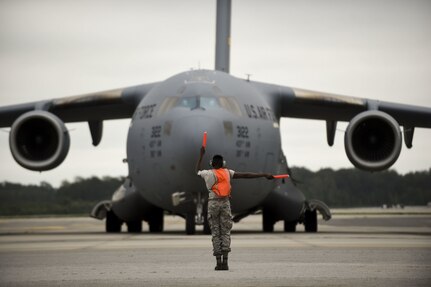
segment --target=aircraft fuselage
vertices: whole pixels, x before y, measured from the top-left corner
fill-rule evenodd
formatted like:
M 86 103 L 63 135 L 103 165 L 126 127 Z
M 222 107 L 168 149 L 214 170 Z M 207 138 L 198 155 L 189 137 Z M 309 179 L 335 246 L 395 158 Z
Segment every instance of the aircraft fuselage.
M 171 197 L 174 192 L 184 192 L 192 197 L 198 193 L 208 194 L 204 182 L 195 173 L 195 166 L 204 131 L 208 132 L 207 152 L 204 161 L 208 162 L 214 154 L 221 154 L 227 162 L 227 168 L 239 171 L 263 172 L 275 174 L 279 171 L 282 157 L 279 123 L 272 109 L 263 96 L 246 81 L 235 78 L 225 73 L 214 71 L 199 70 L 179 74 L 159 84 L 143 98 L 132 118 L 128 135 L 127 153 L 130 177 L 137 190 L 145 200 L 157 206 L 174 213 L 185 213 L 189 205 L 173 206 Z M 276 186 L 280 182 L 263 180 L 234 180 L 232 184 L 232 212 L 240 213 L 258 206 Z M 202 168 L 210 169 L 209 165 Z

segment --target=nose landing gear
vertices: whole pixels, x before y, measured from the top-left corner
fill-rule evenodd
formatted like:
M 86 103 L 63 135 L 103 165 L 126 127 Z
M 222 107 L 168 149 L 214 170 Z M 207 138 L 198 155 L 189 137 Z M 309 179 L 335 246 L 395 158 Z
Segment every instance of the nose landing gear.
M 186 193 L 184 192 L 173 193 L 172 198 L 174 206 L 193 200 L 192 210 L 188 210 L 190 211 L 185 214 L 185 227 L 187 235 L 192 235 L 196 233 L 196 225 L 202 225 L 204 234 L 210 234 L 210 229 L 207 218 L 207 198 L 203 196 L 202 192 L 198 192 L 193 194 L 193 198 L 188 200 L 186 198 Z

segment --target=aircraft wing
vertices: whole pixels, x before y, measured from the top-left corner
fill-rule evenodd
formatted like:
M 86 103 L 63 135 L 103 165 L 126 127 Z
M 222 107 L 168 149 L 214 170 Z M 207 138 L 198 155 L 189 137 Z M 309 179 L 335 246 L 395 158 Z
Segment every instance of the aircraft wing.
M 138 105 L 145 96 L 158 83 L 152 83 L 120 89 L 89 94 L 15 105 L 0 107 L 0 127 L 11 127 L 9 138 L 9 144 L 12 155 L 18 164 L 27 169 L 37 171 L 43 171 L 53 169 L 63 162 L 69 150 L 70 144 L 70 136 L 64 122 L 88 122 L 94 147 L 100 143 L 103 132 L 103 120 L 127 118 L 132 117 Z
M 47 100 L 35 102 L 0 107 L 0 127 L 10 127 L 18 117 L 25 113 L 37 110 L 49 112 L 55 115 L 64 122 L 103 121 L 101 120 L 128 118 L 132 116 L 137 106 L 143 98 L 157 83 L 151 83 L 137 86 L 88 94 Z
M 346 153 L 349 159 L 357 168 L 370 171 L 379 171 L 389 168 L 398 158 L 401 151 L 403 136 L 406 147 L 412 148 L 413 135 L 416 127 L 425 128 L 431 128 L 431 108 L 411 105 L 394 103 L 369 99 L 338 95 L 280 86 L 261 83 L 251 83 L 265 95 L 277 119 L 284 117 L 326 120 L 327 140 L 329 146 L 333 145 L 338 121 L 345 121 L 349 122 L 345 133 L 344 142 Z M 401 132 L 400 126 L 403 126 L 403 132 Z
M 269 100 L 274 108 L 274 112 L 280 117 L 286 117 L 335 121 L 349 121 L 359 113 L 370 110 L 376 110 L 381 111 L 390 115 L 402 126 L 407 127 L 414 127 L 431 128 L 431 108 L 411 105 L 394 103 L 369 99 L 325 93 L 301 89 L 280 86 L 260 83 L 255 83 L 256 87 L 269 96 Z

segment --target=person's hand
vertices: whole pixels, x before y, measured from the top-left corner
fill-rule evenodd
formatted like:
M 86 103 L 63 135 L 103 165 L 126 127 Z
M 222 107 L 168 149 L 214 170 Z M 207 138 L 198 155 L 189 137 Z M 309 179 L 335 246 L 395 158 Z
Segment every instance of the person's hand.
M 200 150 L 200 154 L 202 157 L 205 153 L 205 147 L 202 146 Z
M 265 174 L 265 178 L 269 180 L 270 180 L 274 179 L 274 176 L 270 174 Z

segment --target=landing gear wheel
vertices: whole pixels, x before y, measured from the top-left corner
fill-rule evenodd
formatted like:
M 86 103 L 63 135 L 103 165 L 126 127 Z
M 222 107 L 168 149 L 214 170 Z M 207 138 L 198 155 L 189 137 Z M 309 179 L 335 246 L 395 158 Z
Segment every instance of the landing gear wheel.
M 195 223 L 195 214 L 193 213 L 190 213 L 186 214 L 186 233 L 187 235 L 191 235 L 195 234 L 196 230 Z
M 121 232 L 121 228 L 123 223 L 122 220 L 117 217 L 115 213 L 111 210 L 112 211 L 108 211 L 106 216 L 105 227 L 106 232 L 111 233 L 117 233 Z
M 306 211 L 305 212 L 305 223 L 304 221 L 305 231 L 308 232 L 317 232 L 318 228 L 317 214 L 317 210 L 310 211 L 308 210 Z
M 156 233 L 163 232 L 164 224 L 164 213 L 163 209 L 159 208 L 156 208 L 158 209 L 153 212 L 152 212 L 151 216 L 148 221 L 149 227 L 149 231 L 152 233 Z
M 138 221 L 131 221 L 126 223 L 128 230 L 129 233 L 141 233 L 142 231 L 142 221 L 140 220 L 136 220 Z
M 270 212 L 263 210 L 262 212 L 262 216 L 263 232 L 272 232 L 274 231 L 274 227 L 275 221 L 272 214 Z
M 296 232 L 296 228 L 297 222 L 295 221 L 290 221 L 284 220 L 284 231 L 289 233 L 294 232 Z

